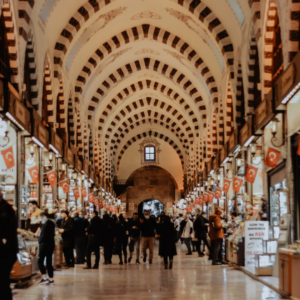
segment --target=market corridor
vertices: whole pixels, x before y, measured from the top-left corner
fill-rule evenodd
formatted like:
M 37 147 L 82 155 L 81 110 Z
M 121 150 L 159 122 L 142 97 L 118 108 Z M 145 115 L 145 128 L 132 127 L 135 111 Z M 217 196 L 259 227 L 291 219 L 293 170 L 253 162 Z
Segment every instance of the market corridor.
M 198 299 L 204 299 L 208 300 L 219 299 L 228 299 L 233 300 L 237 299 L 274 300 L 281 299 L 281 297 L 267 287 L 249 277 L 243 273 L 226 266 L 211 266 L 211 263 L 205 258 L 198 258 L 196 253 L 191 256 L 185 256 L 185 250 L 180 244 L 177 247 L 178 254 L 175 258 L 174 262 L 174 266 L 172 270 L 164 270 L 162 261 L 157 255 L 158 247 L 155 247 L 155 252 L 154 261 L 152 265 L 141 263 L 141 265 L 132 264 L 119 266 L 117 256 L 113 255 L 113 264 L 104 266 L 102 260 L 99 270 L 82 270 L 83 265 L 78 265 L 73 269 L 69 269 L 61 271 L 55 273 L 55 286 L 40 286 L 35 284 L 27 289 L 14 291 L 14 300 L 66 300 L 111 299 Z

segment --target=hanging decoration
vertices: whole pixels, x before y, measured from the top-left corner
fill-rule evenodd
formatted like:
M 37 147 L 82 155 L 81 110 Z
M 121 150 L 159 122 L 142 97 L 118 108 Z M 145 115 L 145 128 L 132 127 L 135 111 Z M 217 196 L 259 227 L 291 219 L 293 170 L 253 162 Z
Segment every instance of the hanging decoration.
M 65 180 L 61 182 L 60 181 L 60 185 L 59 183 L 60 187 L 62 187 L 64 193 L 68 193 L 69 191 L 69 184 L 67 179 Z
M 39 182 L 39 175 L 38 168 L 39 167 L 35 166 L 29 169 L 28 170 L 29 173 L 32 181 L 30 181 L 34 184 L 40 183 Z
M 75 200 L 76 199 L 80 198 L 79 188 L 77 188 L 79 187 L 75 188 L 72 190 L 74 195 Z
M 269 167 L 274 168 L 276 167 L 280 156 L 280 151 L 274 149 L 270 147 L 269 146 L 265 161 L 265 165 Z
M 53 186 L 55 186 L 57 184 L 56 171 L 54 170 L 50 172 L 48 174 L 47 172 L 47 177 L 50 185 Z
M 231 180 L 225 179 L 224 178 L 223 185 L 223 191 L 227 193 L 229 192 L 229 189 L 231 184 Z
M 238 177 L 234 177 L 233 186 L 233 191 L 238 193 L 243 182 L 243 179 L 242 179 Z
M 222 194 L 222 193 L 221 189 L 217 188 L 215 194 L 214 198 L 215 197 L 218 201 L 219 200 Z
M 259 169 L 250 165 L 248 165 L 248 166 L 245 178 L 246 181 L 251 183 L 253 184 L 256 178 L 258 170 Z
M 15 166 L 15 162 L 13 150 L 13 146 L 12 146 L 7 149 L 2 151 L 1 153 L 3 157 L 4 161 L 5 164 L 7 169 L 13 168 Z

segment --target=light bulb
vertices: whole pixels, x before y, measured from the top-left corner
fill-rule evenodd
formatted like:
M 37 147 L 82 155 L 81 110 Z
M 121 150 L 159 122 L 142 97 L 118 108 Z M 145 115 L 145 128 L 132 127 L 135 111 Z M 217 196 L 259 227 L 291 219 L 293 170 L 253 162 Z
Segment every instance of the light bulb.
M 250 151 L 252 155 L 253 153 L 253 156 L 256 152 L 256 143 L 254 143 L 250 145 Z

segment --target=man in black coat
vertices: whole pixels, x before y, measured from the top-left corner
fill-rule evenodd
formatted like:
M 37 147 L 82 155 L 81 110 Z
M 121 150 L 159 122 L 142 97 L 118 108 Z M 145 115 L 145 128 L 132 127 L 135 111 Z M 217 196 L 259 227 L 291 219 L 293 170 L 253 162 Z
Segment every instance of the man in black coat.
M 75 240 L 76 260 L 75 264 L 84 264 L 85 256 L 85 247 L 86 229 L 89 225 L 89 222 L 85 219 L 83 217 L 83 212 L 75 212 L 74 215 L 74 232 Z
M 139 260 L 140 250 L 140 223 L 138 217 L 138 213 L 134 213 L 133 216 L 133 218 L 129 220 L 129 229 L 130 241 L 129 248 L 130 252 L 129 263 L 131 262 L 133 253 L 134 251 L 134 245 L 136 248 L 136 264 L 140 264 Z
M 100 235 L 102 230 L 102 224 L 101 220 L 98 216 L 98 212 L 97 211 L 93 211 L 92 215 L 93 217 L 90 222 L 90 224 L 86 230 L 87 230 L 88 238 L 88 243 L 86 251 L 87 265 L 84 269 L 91 269 L 91 256 L 92 252 L 94 252 L 96 257 L 95 262 L 93 269 L 98 269 L 99 267 L 100 255 Z
M 49 214 L 47 209 L 41 213 L 42 223 L 42 227 L 39 236 L 38 240 L 39 244 L 39 250 L 38 263 L 40 271 L 42 275 L 42 279 L 39 284 L 54 284 L 53 275 L 53 271 L 52 258 L 55 247 L 55 242 L 54 238 L 55 234 L 54 214 Z M 47 278 L 46 271 L 46 267 L 45 269 L 44 262 L 46 257 L 46 261 L 48 276 L 50 278 Z
M 201 250 L 201 240 L 206 245 L 210 252 L 211 252 L 211 248 L 207 240 L 208 224 L 209 224 L 207 219 L 206 218 L 206 213 L 204 212 L 203 211 L 201 215 L 199 210 L 199 212 L 197 218 L 194 223 L 194 225 L 195 237 L 198 239 L 196 247 L 197 247 L 198 255 L 199 257 L 203 257 L 205 255 L 204 254 Z
M 105 214 L 103 217 L 103 226 L 102 233 L 103 237 L 104 255 L 105 260 L 104 264 L 111 264 L 112 262 L 112 251 L 114 242 L 115 232 L 115 223 L 112 218 L 110 218 L 108 214 Z
M 61 212 L 61 215 L 63 219 L 63 221 L 61 225 L 62 227 L 59 231 L 61 234 L 63 241 L 63 250 L 65 258 L 66 263 L 65 267 L 74 267 L 74 255 L 73 251 L 74 245 L 74 223 L 73 218 L 69 217 L 69 213 L 66 209 Z
M 3 198 L 2 192 L 0 189 L 0 298 L 4 300 L 12 300 L 12 295 L 10 287 L 10 274 L 13 266 L 16 261 L 17 257 L 18 250 L 17 231 L 17 220 L 15 214 L 15 212 L 10 204 L 7 203 Z

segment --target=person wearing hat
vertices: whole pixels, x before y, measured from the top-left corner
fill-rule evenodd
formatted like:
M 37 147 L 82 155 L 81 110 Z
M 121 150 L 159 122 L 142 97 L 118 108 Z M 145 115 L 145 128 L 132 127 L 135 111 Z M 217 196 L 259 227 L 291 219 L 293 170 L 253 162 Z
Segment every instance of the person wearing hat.
M 224 239 L 223 221 L 221 220 L 221 216 L 223 212 L 220 208 L 216 208 L 215 214 L 211 214 L 209 217 L 209 223 L 210 231 L 209 231 L 211 243 L 212 255 L 212 265 L 221 265 L 222 263 L 222 258 L 220 250 L 221 245 L 222 247 L 223 237 Z
M 17 259 L 18 248 L 17 231 L 17 220 L 15 212 L 12 207 L 3 197 L 1 189 L 0 190 L 0 298 L 4 300 L 12 300 L 12 295 L 10 287 L 10 277 L 11 271 Z
M 40 215 L 42 219 L 42 227 L 40 231 L 35 235 L 39 235 L 38 239 L 39 245 L 39 249 L 38 264 L 40 271 L 42 275 L 42 278 L 39 284 L 44 285 L 50 285 L 48 284 L 54 285 L 53 274 L 53 269 L 52 258 L 55 247 L 55 239 L 54 241 L 55 233 L 55 221 L 54 214 L 49 214 L 46 208 Z M 46 257 L 46 262 L 48 277 L 47 276 L 44 263 Z

